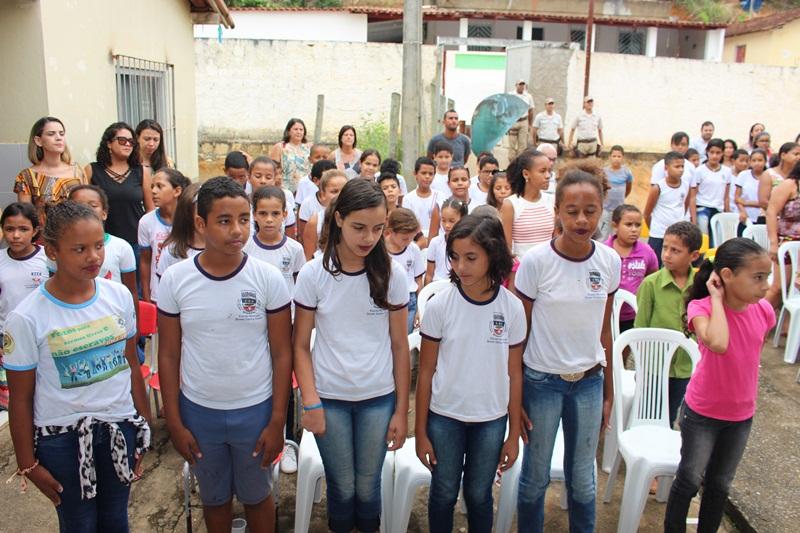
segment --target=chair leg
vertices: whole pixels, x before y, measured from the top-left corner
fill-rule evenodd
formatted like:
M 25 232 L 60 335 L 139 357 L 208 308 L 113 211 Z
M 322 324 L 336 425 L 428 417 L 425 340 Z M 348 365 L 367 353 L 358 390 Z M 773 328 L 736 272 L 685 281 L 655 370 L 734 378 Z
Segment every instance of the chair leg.
M 321 485 L 321 476 L 317 473 L 309 470 L 314 470 L 301 463 L 298 469 L 295 510 L 295 524 L 294 531 L 298 533 L 306 533 L 309 527 L 312 508 L 314 501 L 315 492 L 318 485 Z M 298 458 L 302 461 L 302 457 Z
M 775 328 L 775 331 L 773 339 L 773 345 L 776 349 L 779 345 L 779 344 L 785 313 L 785 308 L 782 306 L 780 311 L 778 317 Z
M 673 480 L 674 480 L 674 476 L 661 476 L 657 478 L 658 483 L 655 498 L 657 502 L 662 503 L 666 503 L 669 497 Z
M 617 533 L 636 533 L 638 529 L 640 521 L 647 499 L 649 492 L 649 486 L 653 477 L 650 472 L 643 463 L 639 462 L 631 465 L 626 465 L 626 474 Z
M 382 494 L 382 514 L 380 526 L 381 533 L 390 533 L 393 497 L 394 493 L 395 457 L 395 452 L 387 452 L 384 462 L 382 470 L 381 488 Z
M 606 430 L 603 447 L 602 464 L 602 470 L 607 473 L 610 473 L 614 460 L 618 450 L 616 432 L 613 426 L 615 422 L 612 415 L 612 427 Z
M 421 479 L 411 479 L 402 471 L 398 473 L 394 489 L 394 502 L 391 514 L 392 518 L 392 526 L 389 532 L 406 532 L 412 509 L 413 502 L 418 488 L 424 484 Z
M 784 361 L 789 364 L 793 364 L 797 359 L 797 353 L 800 348 L 800 322 L 800 317 L 796 318 L 790 314 L 788 328 L 788 333 L 786 341 L 784 356 Z
M 495 529 L 496 533 L 510 533 L 514 516 L 516 512 L 519 481 L 522 459 L 522 452 L 510 469 L 504 473 L 501 478 L 501 483 Z
M 193 477 L 188 462 L 184 462 L 182 473 L 183 486 L 184 492 L 184 511 L 186 522 L 186 529 L 187 533 L 192 533 L 193 529 L 192 526 L 191 507 L 190 503 L 191 493 L 193 490 Z
M 610 503 L 612 499 L 614 488 L 618 474 L 620 465 L 622 459 L 621 454 L 617 452 L 612 463 L 603 497 L 603 503 Z
M 568 510 L 568 495 L 567 490 L 566 481 L 561 483 L 560 506 L 562 510 Z

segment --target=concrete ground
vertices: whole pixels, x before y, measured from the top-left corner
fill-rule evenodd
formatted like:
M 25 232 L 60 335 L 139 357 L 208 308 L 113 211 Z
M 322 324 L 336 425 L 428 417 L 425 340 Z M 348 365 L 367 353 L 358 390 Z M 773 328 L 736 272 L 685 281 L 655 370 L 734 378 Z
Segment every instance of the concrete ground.
M 731 496 L 733 522 L 727 517 L 721 531 L 754 531 L 776 533 L 797 531 L 800 520 L 800 509 L 797 505 L 800 487 L 800 454 L 796 453 L 799 431 L 800 385 L 794 382 L 797 366 L 784 365 L 781 352 L 768 345 L 764 350 L 759 405 L 748 447 L 738 471 Z M 171 446 L 162 420 L 158 420 L 154 428 L 153 449 L 146 457 L 145 477 L 133 486 L 129 511 L 131 532 L 184 532 L 186 528 L 181 477 L 182 460 Z M 0 484 L 0 533 L 57 531 L 57 518 L 50 503 L 33 487 L 24 495 L 19 493 L 17 483 Z M 282 475 L 280 482 L 279 531 L 292 531 L 294 522 L 295 475 Z M 616 532 L 624 476 L 622 468 L 612 503 L 604 504 L 597 500 L 597 532 Z M 567 531 L 567 513 L 559 508 L 560 483 L 554 483 L 547 496 L 546 517 L 547 531 Z M 639 528 L 643 532 L 660 532 L 665 505 L 650 497 Z M 0 429 L 0 474 L 11 475 L 16 467 L 8 427 Z M 422 532 L 427 530 L 426 508 L 427 488 L 418 492 L 407 531 Z M 310 531 L 316 533 L 327 532 L 324 501 L 314 506 Z M 191 512 L 194 532 L 205 532 L 198 496 L 193 494 Z M 466 517 L 456 510 L 456 531 L 466 531 Z M 605 486 L 607 475 L 600 471 L 598 485 L 600 495 Z M 695 501 L 689 515 L 697 517 L 697 505 Z M 237 514 L 243 516 L 241 507 L 236 505 Z M 409 424 L 413 430 L 413 412 Z

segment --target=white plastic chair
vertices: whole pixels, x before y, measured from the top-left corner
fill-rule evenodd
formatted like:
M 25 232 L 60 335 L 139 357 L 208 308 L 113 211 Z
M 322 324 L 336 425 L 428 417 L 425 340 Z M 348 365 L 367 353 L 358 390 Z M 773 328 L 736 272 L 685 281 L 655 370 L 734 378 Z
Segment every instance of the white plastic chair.
M 711 231 L 714 237 L 713 242 L 714 247 L 718 247 L 726 241 L 737 237 L 737 233 L 739 221 L 739 213 L 718 213 L 712 216 L 710 223 Z M 750 224 L 748 219 L 745 224 Z
M 446 279 L 434 281 L 423 287 L 418 296 L 417 307 L 417 312 L 421 321 L 428 302 L 435 294 L 450 286 L 451 281 Z
M 759 244 L 765 250 L 769 250 L 769 240 L 767 230 L 767 226 L 764 224 L 749 224 L 744 230 L 742 237 L 753 240 Z
M 619 317 L 623 304 L 629 304 L 633 309 L 635 313 L 638 309 L 637 300 L 635 294 L 620 288 L 615 294 L 611 320 L 612 332 L 612 340 L 616 340 L 620 333 Z M 601 467 L 606 474 L 611 471 L 614 458 L 618 450 L 614 428 L 617 423 L 615 412 L 612 411 L 609 428 L 605 432 Z M 630 370 L 624 370 L 622 394 L 623 402 L 623 426 L 629 414 L 633 398 L 635 386 L 635 372 Z
M 395 452 L 395 470 L 390 533 L 407 531 L 409 521 L 416 493 L 419 488 L 430 485 L 431 479 L 431 473 L 422 463 L 416 455 L 415 438 L 407 438 L 403 447 Z
M 294 533 L 306 533 L 309 529 L 312 505 L 321 501 L 322 493 L 321 482 L 325 475 L 321 457 L 314 435 L 304 429 L 298 452 L 298 463 Z M 393 497 L 393 477 L 395 458 L 394 452 L 387 452 L 382 469 L 381 489 L 382 493 L 382 517 L 380 531 L 386 533 L 392 510 L 390 505 Z
M 791 364 L 796 361 L 798 349 L 800 349 L 800 320 L 796 319 L 798 310 L 800 310 L 800 292 L 794 283 L 798 270 L 798 252 L 800 252 L 800 241 L 782 243 L 778 251 L 778 271 L 781 287 L 781 292 L 783 305 L 777 321 L 773 343 L 776 348 L 778 346 L 785 316 L 788 311 L 789 317 L 789 324 L 784 355 L 784 361 Z M 786 280 L 786 269 L 783 265 L 788 255 L 791 266 L 791 276 Z
M 658 328 L 640 328 L 623 332 L 614 343 L 613 354 L 614 408 L 618 420 L 623 419 L 622 384 L 622 354 L 626 347 L 630 347 L 629 357 L 633 357 L 636 370 L 635 392 L 631 412 L 625 428 L 618 424 L 616 428 L 619 453 L 614 461 L 604 495 L 604 503 L 610 502 L 620 463 L 620 457 L 626 462 L 626 475 L 617 533 L 636 533 L 647 499 L 651 480 L 664 476 L 674 476 L 680 461 L 681 435 L 669 427 L 668 377 L 670 365 L 676 350 L 681 347 L 690 355 L 693 369 L 701 357 L 696 343 L 677 331 Z

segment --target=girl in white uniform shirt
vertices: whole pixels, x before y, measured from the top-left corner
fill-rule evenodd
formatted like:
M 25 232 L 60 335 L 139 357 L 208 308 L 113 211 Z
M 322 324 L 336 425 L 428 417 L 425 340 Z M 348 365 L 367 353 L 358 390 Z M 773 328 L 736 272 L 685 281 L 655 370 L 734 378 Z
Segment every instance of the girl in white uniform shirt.
M 155 272 L 160 279 L 169 267 L 188 258 L 192 258 L 202 252 L 205 247 L 204 236 L 195 230 L 196 205 L 197 195 L 202 183 L 194 183 L 185 189 L 178 201 L 170 234 L 164 242 Z
M 453 512 L 462 481 L 470 531 L 491 532 L 493 512 L 492 487 L 496 470 L 506 471 L 518 457 L 522 384 L 522 352 L 526 335 L 525 313 L 521 301 L 501 284 L 510 273 L 513 261 L 504 237 L 502 225 L 497 216 L 468 215 L 456 224 L 448 237 L 447 252 L 451 259 L 451 285 L 433 297 L 428 304 L 421 328 L 422 342 L 416 400 L 416 449 L 418 457 L 432 473 L 428 512 L 429 531 L 433 533 L 450 533 L 453 528 Z
M 407 435 L 410 368 L 406 326 L 409 291 L 404 269 L 389 257 L 383 239 L 387 210 L 385 197 L 374 180 L 353 179 L 346 184 L 337 199 L 326 211 L 324 230 L 326 235 L 323 256 L 313 259 L 301 269 L 295 288 L 294 367 L 303 398 L 303 426 L 314 434 L 322 457 L 327 482 L 328 526 L 333 532 L 371 532 L 379 530 L 381 507 L 381 471 L 386 451 L 400 449 Z M 313 355 L 310 346 L 311 332 L 316 327 Z
M 611 361 L 612 351 L 609 318 L 612 310 L 613 296 L 620 283 L 621 260 L 614 250 L 592 240 L 603 210 L 603 187 L 596 177 L 578 169 L 566 173 L 557 186 L 555 197 L 556 212 L 563 232 L 549 243 L 536 247 L 523 256 L 515 281 L 516 290 L 522 298 L 528 321 L 529 334 L 524 356 L 523 409 L 529 420 L 524 429 L 527 444 L 521 471 L 518 503 L 519 523 L 539 532 L 544 530 L 544 499 L 549 480 L 550 464 L 558 426 L 562 423 L 565 442 L 565 466 L 570 532 L 594 532 L 596 483 L 594 466 L 600 429 L 607 424 L 613 397 Z
M 709 246 L 715 247 L 715 237 L 710 229 L 710 220 L 716 214 L 729 210 L 729 191 L 732 180 L 732 175 L 729 168 L 721 164 L 724 148 L 724 140 L 714 138 L 708 142 L 706 150 L 707 161 L 694 170 L 694 180 L 690 193 L 690 211 L 696 211 L 696 217 L 695 221 L 703 233 L 711 236 Z
M 431 239 L 428 247 L 427 256 L 427 270 L 425 276 L 425 284 L 438 280 L 449 278 L 450 268 L 449 260 L 446 253 L 446 243 L 447 237 L 450 231 L 459 220 L 468 214 L 468 208 L 467 203 L 452 197 L 443 202 L 441 208 L 441 223 L 444 233 L 437 235 Z

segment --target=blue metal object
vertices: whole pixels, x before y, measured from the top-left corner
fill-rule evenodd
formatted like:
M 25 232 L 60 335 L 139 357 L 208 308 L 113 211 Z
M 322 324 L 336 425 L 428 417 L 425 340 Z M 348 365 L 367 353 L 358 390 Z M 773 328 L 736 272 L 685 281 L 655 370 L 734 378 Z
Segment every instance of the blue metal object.
M 481 101 L 474 111 L 471 124 L 472 128 L 472 151 L 476 156 L 485 151 L 491 151 L 500 140 L 517 121 L 520 117 L 525 116 L 528 111 L 528 104 L 521 98 L 512 94 L 502 93 L 490 96 Z
M 740 0 L 740 5 L 743 10 L 748 11 L 758 12 L 761 8 L 764 0 Z

